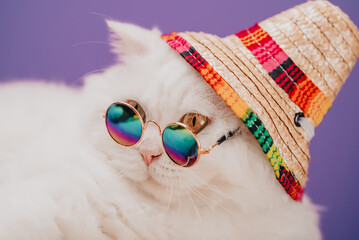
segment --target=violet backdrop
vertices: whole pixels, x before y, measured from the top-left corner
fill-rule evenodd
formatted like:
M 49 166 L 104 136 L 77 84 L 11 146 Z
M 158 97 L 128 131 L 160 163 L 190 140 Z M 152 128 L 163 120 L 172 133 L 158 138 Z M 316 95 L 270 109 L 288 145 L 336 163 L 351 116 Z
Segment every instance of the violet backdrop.
M 206 32 L 224 36 L 231 34 L 306 0 L 244 0 L 198 1 L 184 0 L 180 1 L 76 0 L 51 1 L 47 0 L 1 0 L 0 5 L 0 82 L 11 81 L 18 79 L 43 79 L 47 81 L 63 82 L 74 87 L 81 86 L 82 77 L 90 72 L 102 69 L 114 63 L 114 57 L 109 51 L 107 32 L 103 15 L 149 28 L 157 26 L 165 33 L 188 30 Z M 310 145 L 312 159 L 307 190 L 314 202 L 327 208 L 322 215 L 321 226 L 325 239 L 359 239 L 359 188 L 356 184 L 358 181 L 359 165 L 358 157 L 359 153 L 359 124 L 355 124 L 359 117 L 358 96 L 356 92 L 359 88 L 359 67 L 356 65 L 329 112 L 322 123 L 316 130 L 316 135 Z M 357 26 L 359 24 L 359 0 L 331 0 L 347 13 Z

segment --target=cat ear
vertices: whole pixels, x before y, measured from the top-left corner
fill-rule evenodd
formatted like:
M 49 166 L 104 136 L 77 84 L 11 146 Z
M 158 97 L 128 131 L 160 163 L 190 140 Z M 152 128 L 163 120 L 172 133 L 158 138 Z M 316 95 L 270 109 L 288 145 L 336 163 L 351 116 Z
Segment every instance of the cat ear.
M 112 20 L 106 20 L 106 22 L 110 32 L 111 43 L 113 47 L 113 51 L 118 54 L 141 54 L 146 52 L 149 48 L 149 42 L 153 39 L 160 39 L 161 33 L 157 28 L 150 30 L 134 25 L 135 24 L 124 23 Z

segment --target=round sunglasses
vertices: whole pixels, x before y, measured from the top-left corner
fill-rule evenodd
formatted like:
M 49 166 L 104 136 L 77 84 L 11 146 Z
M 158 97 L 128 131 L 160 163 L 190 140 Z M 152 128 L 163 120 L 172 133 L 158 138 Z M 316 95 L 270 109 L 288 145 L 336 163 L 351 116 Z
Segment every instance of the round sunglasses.
M 106 126 L 109 134 L 113 139 L 115 141 L 121 145 L 128 147 L 137 145 L 142 140 L 145 130 L 150 122 L 154 123 L 158 127 L 160 135 L 162 139 L 162 144 L 165 151 L 168 156 L 174 163 L 183 167 L 190 167 L 196 164 L 202 154 L 207 154 L 215 147 L 219 145 L 232 136 L 237 132 L 239 128 L 224 135 L 213 145 L 208 148 L 202 148 L 196 134 L 185 124 L 178 122 L 169 123 L 161 132 L 159 124 L 152 120 L 145 122 L 145 114 L 142 110 L 141 112 L 132 105 L 136 101 L 128 100 L 125 102 L 115 102 L 109 106 L 104 115 Z

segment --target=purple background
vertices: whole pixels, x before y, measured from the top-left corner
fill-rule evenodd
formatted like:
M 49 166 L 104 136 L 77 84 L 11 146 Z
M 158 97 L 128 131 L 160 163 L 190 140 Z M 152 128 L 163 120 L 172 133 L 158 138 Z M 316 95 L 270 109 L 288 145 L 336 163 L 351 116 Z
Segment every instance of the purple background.
M 59 1 L 39 0 L 26 1 L 22 0 L 10 1 L 0 1 L 0 81 L 10 81 L 14 79 L 25 78 L 45 79 L 49 81 L 65 82 L 71 86 L 80 86 L 82 77 L 92 71 L 104 68 L 112 63 L 114 58 L 109 52 L 107 41 L 107 33 L 102 14 L 122 21 L 131 22 L 149 28 L 155 25 L 165 32 L 189 30 L 209 32 L 222 36 L 231 34 L 304 1 L 305 0 L 252 0 L 192 1 L 188 0 L 178 1 L 162 1 L 66 0 Z M 359 239 L 359 196 L 357 183 L 359 146 L 358 138 L 359 126 L 356 122 L 359 118 L 359 110 L 356 92 L 359 88 L 359 69 L 356 65 L 333 106 L 318 129 L 310 147 L 312 157 L 307 192 L 316 203 L 326 207 L 321 223 L 325 239 Z M 341 7 L 358 26 L 359 24 L 359 0 L 332 0 L 333 3 Z

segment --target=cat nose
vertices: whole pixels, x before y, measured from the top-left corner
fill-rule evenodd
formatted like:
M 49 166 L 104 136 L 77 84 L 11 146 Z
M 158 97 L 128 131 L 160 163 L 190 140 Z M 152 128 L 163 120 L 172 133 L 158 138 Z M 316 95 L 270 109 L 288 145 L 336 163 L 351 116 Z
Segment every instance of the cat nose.
M 140 152 L 142 156 L 143 160 L 148 167 L 151 164 L 155 158 L 160 156 L 162 154 L 162 150 L 160 151 L 159 151 L 155 149 L 140 149 Z
M 156 124 L 148 126 L 148 122 L 145 127 L 149 126 L 146 129 L 142 142 L 141 142 L 139 147 L 139 151 L 142 156 L 144 163 L 148 166 L 158 157 L 163 153 L 163 150 L 161 142 L 160 131 L 158 124 L 153 121 Z
M 145 138 L 141 143 L 139 147 L 139 150 L 142 156 L 142 158 L 146 165 L 149 167 L 153 160 L 154 160 L 158 157 L 163 153 L 162 145 L 160 144 L 159 139 L 155 138 Z

